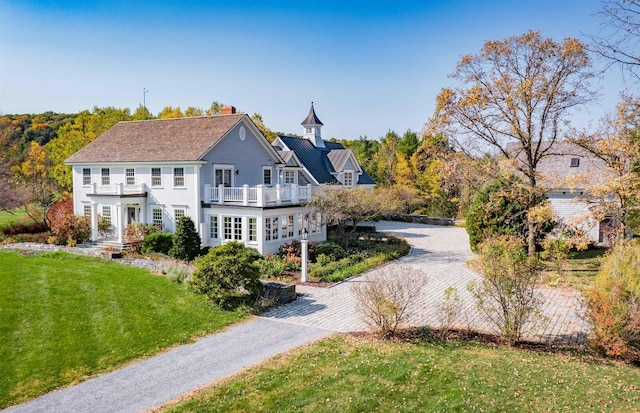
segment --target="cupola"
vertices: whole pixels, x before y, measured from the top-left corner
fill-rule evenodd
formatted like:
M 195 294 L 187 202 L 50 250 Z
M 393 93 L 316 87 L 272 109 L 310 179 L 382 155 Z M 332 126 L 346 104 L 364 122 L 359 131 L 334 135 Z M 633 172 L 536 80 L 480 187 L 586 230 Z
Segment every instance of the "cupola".
M 324 142 L 321 136 L 321 128 L 323 124 L 319 119 L 316 114 L 314 108 L 313 102 L 311 102 L 311 107 L 308 116 L 300 123 L 304 128 L 304 132 L 303 137 L 308 140 L 317 148 L 325 148 Z

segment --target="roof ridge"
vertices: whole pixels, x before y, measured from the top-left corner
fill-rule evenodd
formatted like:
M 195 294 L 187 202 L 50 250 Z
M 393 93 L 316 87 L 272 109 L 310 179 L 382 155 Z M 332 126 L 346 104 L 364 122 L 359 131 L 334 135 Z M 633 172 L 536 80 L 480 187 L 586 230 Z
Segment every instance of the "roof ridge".
M 120 123 L 139 123 L 148 122 L 167 121 L 188 120 L 192 119 L 211 118 L 222 117 L 241 116 L 248 115 L 245 113 L 235 113 L 233 114 L 216 114 L 212 115 L 190 116 L 186 116 L 175 118 L 164 118 L 136 120 L 128 120 L 117 122 Z

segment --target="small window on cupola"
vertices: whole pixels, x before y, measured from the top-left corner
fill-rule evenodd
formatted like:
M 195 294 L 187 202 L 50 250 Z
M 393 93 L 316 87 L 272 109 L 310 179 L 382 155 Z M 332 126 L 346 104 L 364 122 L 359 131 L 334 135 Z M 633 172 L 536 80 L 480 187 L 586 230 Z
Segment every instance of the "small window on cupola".
M 579 167 L 579 163 L 580 159 L 578 158 L 571 158 L 570 167 Z

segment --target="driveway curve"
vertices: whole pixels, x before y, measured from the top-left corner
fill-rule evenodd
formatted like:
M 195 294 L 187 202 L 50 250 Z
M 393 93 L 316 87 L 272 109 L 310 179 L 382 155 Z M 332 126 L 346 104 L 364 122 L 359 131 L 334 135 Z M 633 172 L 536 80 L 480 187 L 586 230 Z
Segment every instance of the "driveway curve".
M 454 327 L 489 333 L 495 332 L 490 324 L 486 322 L 477 309 L 467 286 L 470 281 L 480 281 L 480 276 L 468 268 L 466 262 L 473 258 L 466 231 L 462 228 L 384 221 L 376 223 L 378 231 L 393 234 L 407 240 L 413 249 L 408 256 L 388 264 L 388 266 L 406 266 L 417 269 L 415 276 L 426 277 L 426 285 L 411 311 L 412 316 L 407 323 L 411 326 L 441 326 L 442 317 L 438 316 L 438 308 L 442 307 L 445 289 L 452 287 L 458 291 L 460 313 Z M 328 288 L 298 286 L 296 291 L 305 294 L 296 301 L 264 313 L 261 317 L 293 324 L 311 326 L 338 332 L 364 331 L 367 327 L 359 317 L 355 308 L 356 301 L 352 289 L 353 285 L 375 279 L 382 271 L 378 269 Z M 543 298 L 542 312 L 545 322 L 536 329 L 530 331 L 524 338 L 535 341 L 582 344 L 588 328 L 582 317 L 583 311 L 581 296 L 577 291 L 542 286 L 539 291 Z

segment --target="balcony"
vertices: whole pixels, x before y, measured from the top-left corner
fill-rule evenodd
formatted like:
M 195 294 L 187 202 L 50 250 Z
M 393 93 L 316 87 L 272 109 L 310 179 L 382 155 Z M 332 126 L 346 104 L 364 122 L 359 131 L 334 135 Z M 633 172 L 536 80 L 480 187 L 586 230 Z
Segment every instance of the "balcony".
M 287 204 L 302 204 L 310 201 L 312 192 L 311 185 L 303 186 L 293 185 L 277 185 L 273 187 L 268 187 L 261 185 L 250 187 L 247 185 L 240 187 L 225 187 L 221 185 L 214 187 L 210 185 L 205 185 L 204 192 L 204 202 L 208 204 L 235 205 L 263 207 Z
M 133 185 L 126 185 L 121 183 L 117 184 L 109 185 L 99 185 L 96 183 L 91 183 L 91 190 L 87 195 L 126 195 L 130 196 L 133 195 L 146 196 L 146 192 L 147 192 L 145 184 Z

